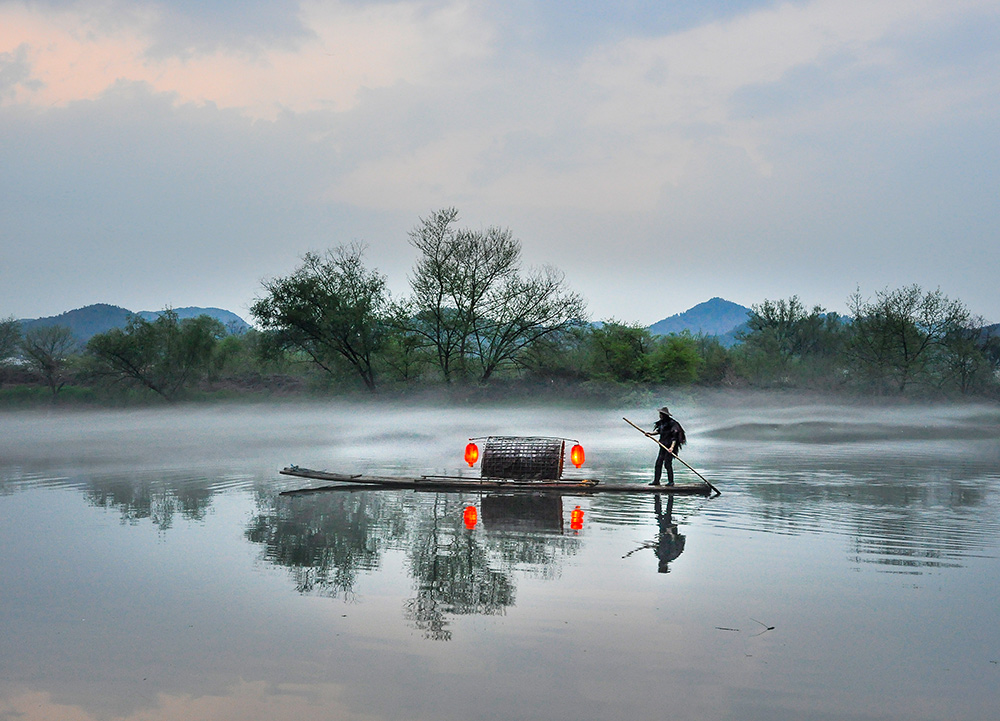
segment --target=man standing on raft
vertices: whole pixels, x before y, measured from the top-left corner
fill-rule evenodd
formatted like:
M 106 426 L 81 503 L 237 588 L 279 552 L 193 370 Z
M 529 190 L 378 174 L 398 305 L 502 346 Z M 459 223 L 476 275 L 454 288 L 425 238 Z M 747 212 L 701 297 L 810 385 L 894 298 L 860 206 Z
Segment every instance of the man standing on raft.
M 659 441 L 661 445 L 656 461 L 654 479 L 650 486 L 659 486 L 664 463 L 667 469 L 667 486 L 674 486 L 674 480 L 672 462 L 673 458 L 680 450 L 686 440 L 686 435 L 681 425 L 670 414 L 668 408 L 665 406 L 659 409 L 659 419 L 654 425 L 654 431 L 645 434 L 651 438 L 659 433 Z

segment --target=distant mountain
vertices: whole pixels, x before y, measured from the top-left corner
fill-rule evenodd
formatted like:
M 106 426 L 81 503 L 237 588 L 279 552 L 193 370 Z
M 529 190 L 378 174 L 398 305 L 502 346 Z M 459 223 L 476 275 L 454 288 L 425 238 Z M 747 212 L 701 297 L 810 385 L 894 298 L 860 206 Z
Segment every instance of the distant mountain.
M 107 304 L 96 304 L 65 312 L 56 316 L 33 319 L 25 319 L 21 321 L 23 329 L 27 330 L 37 327 L 44 327 L 60 325 L 68 327 L 80 342 L 85 342 L 94 335 L 106 332 L 113 328 L 124 327 L 131 312 L 124 308 Z
M 218 320 L 232 333 L 241 333 L 250 328 L 250 325 L 239 316 L 227 310 L 211 307 L 207 308 L 197 307 L 172 308 L 180 320 L 197 317 L 201 315 L 207 315 Z M 135 314 L 147 320 L 152 320 L 159 316 L 162 311 L 155 312 L 151 311 L 141 311 Z
M 650 326 L 651 333 L 655 335 L 666 335 L 672 333 L 679 333 L 686 330 L 696 335 L 701 334 L 727 337 L 735 341 L 735 331 L 746 323 L 751 309 L 735 303 L 716 297 L 697 305 L 686 311 L 661 320 Z
M 137 315 L 147 320 L 155 319 L 163 311 L 142 311 L 135 313 L 122 307 L 106 304 L 94 304 L 66 312 L 59 315 L 35 319 L 23 319 L 21 323 L 24 330 L 28 330 L 34 327 L 44 327 L 58 325 L 69 327 L 73 334 L 80 342 L 84 343 L 96 334 L 107 332 L 113 328 L 124 328 L 130 316 Z M 203 314 L 218 319 L 230 333 L 240 333 L 250 328 L 249 324 L 232 312 L 216 308 L 185 307 L 174 310 L 180 319 L 193 318 Z

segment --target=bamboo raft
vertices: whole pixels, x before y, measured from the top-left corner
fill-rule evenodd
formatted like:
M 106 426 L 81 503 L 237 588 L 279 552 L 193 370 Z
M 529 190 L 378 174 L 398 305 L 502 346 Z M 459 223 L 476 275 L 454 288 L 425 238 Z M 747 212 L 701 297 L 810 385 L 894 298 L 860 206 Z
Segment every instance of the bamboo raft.
M 470 440 L 485 440 L 479 477 L 428 475 L 405 477 L 352 475 L 313 470 L 290 465 L 279 472 L 284 475 L 333 482 L 338 484 L 285 491 L 283 495 L 332 490 L 358 490 L 375 487 L 443 492 L 452 491 L 516 491 L 581 494 L 602 493 L 631 493 L 697 495 L 719 494 L 715 487 L 695 471 L 701 482 L 659 486 L 631 483 L 604 483 L 598 480 L 563 478 L 566 442 L 575 443 L 572 439 L 529 436 L 490 436 L 483 439 L 470 439 L 465 458 L 471 468 L 479 458 L 478 447 Z M 571 460 L 578 468 L 584 461 L 583 448 L 578 444 L 571 451 Z
M 629 483 L 607 483 L 594 479 L 514 479 L 424 475 L 415 478 L 383 476 L 350 475 L 302 468 L 293 465 L 280 470 L 282 475 L 332 482 L 338 484 L 282 491 L 281 495 L 295 495 L 328 491 L 350 491 L 380 489 L 398 489 L 443 492 L 480 491 L 507 491 L 579 494 L 606 493 L 636 493 L 710 496 L 713 491 L 709 485 L 704 483 L 677 483 L 672 486 Z

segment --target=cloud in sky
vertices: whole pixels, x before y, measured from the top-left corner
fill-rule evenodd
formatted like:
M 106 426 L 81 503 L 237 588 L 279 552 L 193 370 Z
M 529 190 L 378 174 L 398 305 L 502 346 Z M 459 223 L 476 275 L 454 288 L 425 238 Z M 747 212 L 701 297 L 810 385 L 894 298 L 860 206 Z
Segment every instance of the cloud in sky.
M 942 290 L 999 321 L 992 269 L 1000 262 L 997 196 L 1000 3 L 971 0 L 923 0 L 703 3 L 625 2 L 613 13 L 605 3 L 449 0 L 240 3 L 0 2 L 0 261 L 4 265 L 0 315 L 42 316 L 99 300 L 142 310 L 171 305 L 217 305 L 244 313 L 263 277 L 289 271 L 304 251 L 361 239 L 395 291 L 403 293 L 413 257 L 405 232 L 434 208 L 456 205 L 468 225 L 506 224 L 522 239 L 530 262 L 557 264 L 596 314 L 650 323 L 717 294 L 745 304 L 792 295 L 839 310 L 858 283 L 866 291 L 914 282 Z
M 32 68 L 33 85 L 18 83 L 13 101 L 37 107 L 64 106 L 75 101 L 98 99 L 104 91 L 122 80 L 147 84 L 154 92 L 174 94 L 177 103 L 210 103 L 222 108 L 237 108 L 251 116 L 273 120 L 280 111 L 305 112 L 326 109 L 343 112 L 355 107 L 360 89 L 385 87 L 397 83 L 424 83 L 451 63 L 477 59 L 488 44 L 488 28 L 478 26 L 467 8 L 457 3 L 431 8 L 415 3 L 383 3 L 365 4 L 308 2 L 296 8 L 295 22 L 286 21 L 288 35 L 264 39 L 251 27 L 241 39 L 220 28 L 216 42 L 210 42 L 197 25 L 198 15 L 178 23 L 178 11 L 168 6 L 125 3 L 101 4 L 78 3 L 54 9 L 43 5 L 2 4 L 1 46 L 25 57 Z M 241 16 L 241 5 L 234 5 L 228 14 L 235 19 Z

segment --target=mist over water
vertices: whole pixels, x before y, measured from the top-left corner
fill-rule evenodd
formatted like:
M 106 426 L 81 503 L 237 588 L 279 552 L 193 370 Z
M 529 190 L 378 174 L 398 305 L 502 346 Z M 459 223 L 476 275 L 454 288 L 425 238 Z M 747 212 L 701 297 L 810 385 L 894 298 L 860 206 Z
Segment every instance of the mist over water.
M 657 407 L 606 409 L 540 405 L 454 406 L 381 402 L 206 406 L 121 411 L 0 413 L 0 659 L 0 719 L 170 719 L 205 718 L 372 719 L 647 718 L 651 717 L 761 719 L 984 719 L 993 715 L 1000 649 L 996 599 L 1000 593 L 1000 409 L 993 405 L 848 405 L 769 396 L 718 394 L 665 400 L 689 433 L 682 457 L 724 491 L 719 498 L 607 495 L 551 496 L 363 490 L 280 496 L 280 491 L 323 484 L 277 474 L 286 464 L 345 473 L 479 475 L 461 461 L 467 439 L 489 435 L 544 435 L 580 440 L 588 461 L 565 475 L 609 483 L 649 482 L 657 447 L 620 419 L 651 427 Z M 676 465 L 678 480 L 694 480 Z

